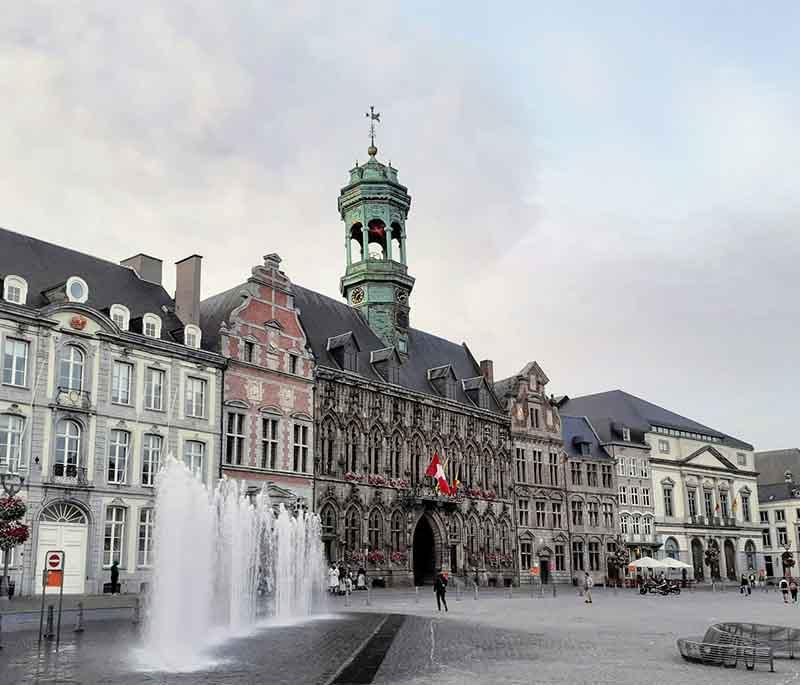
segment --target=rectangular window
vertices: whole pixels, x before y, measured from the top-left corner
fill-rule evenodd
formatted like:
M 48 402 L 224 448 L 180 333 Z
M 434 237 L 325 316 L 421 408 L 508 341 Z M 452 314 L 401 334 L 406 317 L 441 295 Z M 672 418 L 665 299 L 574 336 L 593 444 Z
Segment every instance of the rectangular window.
M 532 566 L 532 547 L 530 542 L 520 542 L 520 550 L 521 570 L 530 569 Z
M 719 492 L 719 503 L 721 516 L 727 518 L 729 515 L 728 498 L 728 494 L 725 492 Z
M 587 485 L 591 487 L 598 487 L 598 468 L 596 464 L 587 464 Z
M 537 484 L 543 483 L 543 455 L 541 450 L 533 450 L 533 482 Z
M 636 477 L 637 473 L 637 460 L 632 457 L 629 460 L 629 477 Z
M 142 486 L 154 486 L 156 475 L 160 467 L 160 463 L 163 440 L 161 436 L 152 434 L 146 434 L 143 438 L 142 469 Z
M 138 540 L 138 544 L 137 565 L 141 567 L 148 567 L 152 565 L 153 561 L 153 535 L 154 515 L 153 508 L 140 509 Z
M 588 542 L 589 571 L 596 571 L 600 570 L 600 557 L 599 542 Z
M 573 571 L 581 571 L 585 570 L 584 561 L 584 547 L 582 541 L 577 540 L 572 542 L 572 567 Z
M 646 458 L 642 458 L 639 462 L 639 476 L 643 478 L 649 478 L 649 466 L 648 462 Z
M 771 547 L 771 536 L 769 527 L 762 529 L 762 543 L 764 547 Z
M 588 525 L 596 527 L 599 525 L 599 504 L 596 502 L 587 502 L 587 509 Z
M 648 488 L 642 488 L 642 505 L 646 507 L 651 507 L 650 489 Z
M 549 457 L 549 469 L 550 485 L 558 485 L 559 481 L 558 474 L 558 454 L 550 452 Z
M 745 453 L 743 453 L 739 452 L 738 454 L 737 452 L 737 464 L 741 466 L 745 466 L 747 463 L 747 458 Z
M 289 370 L 291 374 L 297 374 L 298 370 L 298 355 L 289 354 Z
M 244 428 L 245 420 L 245 415 L 240 413 L 230 412 L 227 416 L 225 463 L 231 465 L 242 465 L 244 456 L 245 446 L 245 432 Z
M 126 477 L 130 439 L 130 435 L 127 431 L 117 430 L 111 430 L 107 477 L 108 483 L 123 484 L 126 482 Z
M 3 350 L 3 357 L 2 380 L 3 384 L 19 386 L 25 386 L 27 378 L 27 363 L 29 346 L 28 342 L 6 337 Z
M 647 537 L 652 536 L 652 519 L 649 517 L 643 517 L 643 534 Z
M 602 481 L 602 487 L 610 490 L 613 486 L 612 481 L 612 469 L 610 465 L 601 465 Z
M 633 535 L 638 537 L 641 531 L 640 528 L 640 520 L 641 520 L 639 516 L 632 516 L 632 531 Z
M 523 483 L 527 482 L 527 466 L 525 456 L 525 450 L 522 448 L 516 448 L 515 452 L 516 456 L 516 474 L 517 482 Z
M 628 442 L 630 442 L 631 439 L 630 434 L 630 429 L 626 427 L 622 427 L 622 433 L 623 441 Z
M 562 544 L 556 544 L 554 556 L 555 556 L 555 571 L 565 571 L 565 546 Z
M 546 503 L 542 501 L 536 501 L 535 504 L 536 526 L 539 528 L 546 528 Z
M 624 535 L 628 535 L 628 524 L 629 516 L 622 514 L 624 515 L 620 515 L 620 532 Z
M 244 344 L 244 361 L 249 363 L 253 363 L 255 347 L 253 342 L 245 341 Z
M 583 526 L 583 503 L 579 500 L 573 500 L 571 503 L 572 520 L 572 524 L 576 526 Z
M 0 414 L 0 469 L 4 472 L 17 473 L 21 464 L 22 456 L 22 439 L 24 428 L 24 419 L 20 417 L 8 414 Z
M 609 528 L 613 528 L 613 505 L 609 503 L 603 503 L 603 523 L 604 527 Z
M 769 523 L 769 512 L 763 510 L 759 512 L 760 516 L 760 522 L 763 523 Z
M 663 490 L 664 512 L 666 517 L 673 517 L 673 495 L 672 488 L 668 487 L 664 487 Z
M 275 469 L 277 465 L 278 437 L 278 419 L 264 418 L 262 421 L 262 445 L 261 468 L 268 469 Z
M 631 505 L 635 506 L 639 506 L 639 492 L 638 487 L 631 487 L 630 498 L 631 496 Z
M 153 368 L 147 368 L 145 373 L 144 402 L 145 409 L 160 411 L 164 409 L 163 398 L 165 379 L 165 372 L 161 370 Z
M 749 495 L 741 495 L 742 507 L 742 514 L 744 522 L 751 522 L 751 510 L 750 506 Z
M 787 529 L 784 527 L 780 527 L 776 529 L 777 531 L 777 536 L 778 544 L 782 546 L 788 545 L 788 540 Z
M 205 482 L 205 473 L 204 462 L 205 444 L 199 441 L 187 440 L 184 446 L 184 462 L 189 469 L 193 471 L 196 475 L 199 475 L 202 481 Z
M 785 510 L 775 510 L 775 522 L 781 522 L 785 521 Z
M 619 505 L 627 505 L 627 487 L 623 485 L 619 485 Z
M 532 428 L 538 429 L 540 426 L 540 415 L 539 408 L 535 407 L 530 407 L 529 411 L 530 419 L 530 424 Z
M 294 438 L 293 461 L 294 471 L 307 472 L 308 448 L 308 428 L 306 425 L 294 424 Z
M 205 418 L 206 393 L 207 381 L 203 379 L 191 377 L 187 377 L 186 382 L 186 415 L 190 417 L 201 418 Z
M 688 491 L 688 512 L 690 517 L 694 517 L 697 516 L 697 509 L 696 492 L 693 488 Z
M 144 324 L 144 335 L 149 337 L 154 338 L 158 337 L 158 328 L 156 322 L 150 319 L 145 319 Z
M 625 457 L 619 457 L 617 464 L 617 472 L 619 476 L 625 476 L 626 472 L 626 461 Z
M 525 499 L 518 499 L 518 510 L 519 526 L 529 526 L 529 500 Z
M 112 506 L 107 508 L 105 521 L 103 563 L 104 567 L 110 567 L 115 561 L 122 565 L 122 552 L 124 540 L 125 527 L 126 509 L 118 506 Z
M 581 463 L 577 462 L 571 462 L 571 480 L 573 485 L 582 485 L 582 474 Z
M 670 445 L 668 440 L 663 439 L 659 439 L 658 442 L 659 452 L 663 454 L 669 454 L 670 450 Z
M 0 568 L 3 568 L 7 559 L 9 568 L 14 568 L 15 562 L 15 548 L 12 548 L 4 552 L 5 551 L 0 550 Z
M 111 400 L 113 403 L 126 405 L 130 404 L 131 398 L 131 384 L 133 373 L 133 365 L 128 363 L 114 361 L 112 373 L 112 385 Z
M 553 523 L 553 527 L 557 529 L 562 528 L 562 503 L 551 503 L 551 507 Z
M 704 491 L 704 504 L 705 516 L 710 519 L 714 517 L 714 513 L 713 494 L 711 491 Z

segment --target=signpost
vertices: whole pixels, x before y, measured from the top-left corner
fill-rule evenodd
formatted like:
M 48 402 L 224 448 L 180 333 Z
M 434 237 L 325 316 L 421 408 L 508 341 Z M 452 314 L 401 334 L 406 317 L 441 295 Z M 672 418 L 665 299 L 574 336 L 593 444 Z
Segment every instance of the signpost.
M 41 645 L 44 615 L 46 591 L 48 587 L 59 587 L 59 594 L 58 617 L 56 636 L 56 648 L 60 643 L 60 632 L 62 613 L 65 554 L 64 550 L 48 550 L 45 555 L 45 561 L 42 579 L 42 600 L 40 614 L 39 644 Z

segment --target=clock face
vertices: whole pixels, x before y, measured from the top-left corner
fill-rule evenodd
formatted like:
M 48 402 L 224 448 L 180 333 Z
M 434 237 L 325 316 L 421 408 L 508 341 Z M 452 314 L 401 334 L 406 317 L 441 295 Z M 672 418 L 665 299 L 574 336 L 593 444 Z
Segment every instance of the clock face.
M 355 305 L 361 304 L 364 301 L 365 295 L 363 288 L 359 287 L 355 287 L 351 292 L 351 303 Z
M 398 303 L 405 304 L 408 302 L 408 298 L 409 296 L 408 292 L 400 288 L 396 289 L 396 299 Z

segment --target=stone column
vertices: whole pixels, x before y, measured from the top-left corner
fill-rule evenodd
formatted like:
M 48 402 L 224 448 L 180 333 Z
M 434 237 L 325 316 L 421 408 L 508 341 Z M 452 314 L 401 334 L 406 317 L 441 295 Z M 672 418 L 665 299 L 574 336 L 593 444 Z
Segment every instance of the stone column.
M 386 252 L 385 256 L 387 260 L 392 260 L 392 228 L 391 224 L 385 228 L 386 234 L 385 233 L 386 246 Z
M 365 222 L 362 226 L 362 260 L 365 261 L 367 260 L 369 255 L 368 250 L 368 227 Z

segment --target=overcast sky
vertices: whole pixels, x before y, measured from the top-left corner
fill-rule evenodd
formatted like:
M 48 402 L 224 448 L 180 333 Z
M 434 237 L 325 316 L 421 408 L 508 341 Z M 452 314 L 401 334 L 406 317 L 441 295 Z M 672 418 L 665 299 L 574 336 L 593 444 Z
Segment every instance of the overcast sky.
M 409 267 L 417 282 L 412 299 L 412 325 L 469 345 L 476 358 L 493 357 L 497 377 L 513 374 L 534 358 L 551 378 L 550 392 L 574 395 L 620 388 L 754 443 L 757 449 L 797 446 L 800 228 L 800 92 L 800 6 L 795 3 L 693 2 L 655 3 L 492 3 L 488 8 L 459 3 L 295 2 L 227 0 L 155 3 L 55 2 L 10 3 L 0 21 L 0 87 L 2 95 L 0 225 L 116 261 L 143 250 L 165 260 L 168 288 L 174 283 L 172 262 L 194 252 L 204 255 L 203 289 L 206 296 L 243 281 L 263 253 L 278 252 L 291 279 L 335 297 L 344 265 L 344 230 L 337 212 L 337 195 L 355 161 L 365 161 L 368 142 L 365 111 L 371 103 L 380 111 L 379 158 L 394 163 L 413 198 L 408 224 Z

